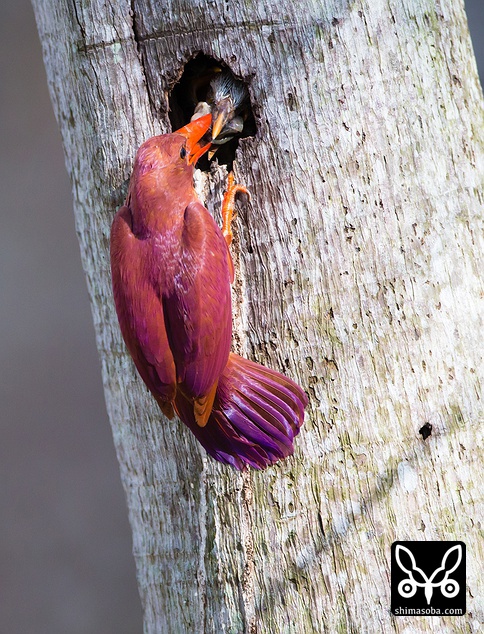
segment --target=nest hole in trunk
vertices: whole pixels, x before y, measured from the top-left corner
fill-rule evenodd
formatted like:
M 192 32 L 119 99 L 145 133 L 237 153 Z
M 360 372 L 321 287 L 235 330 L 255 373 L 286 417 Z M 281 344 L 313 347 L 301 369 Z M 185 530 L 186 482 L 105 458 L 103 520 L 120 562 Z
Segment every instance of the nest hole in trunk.
M 173 131 L 189 123 L 197 107 L 212 106 L 215 93 L 218 97 L 224 92 L 228 93 L 240 102 L 240 106 L 236 110 L 237 118 L 233 120 L 242 128 L 225 142 L 219 144 L 212 160 L 206 155 L 201 158 L 196 166 L 203 170 L 210 170 L 210 161 L 217 160 L 219 164 L 225 164 L 230 172 L 234 161 L 239 139 L 254 135 L 257 130 L 249 93 L 246 82 L 236 77 L 227 64 L 199 52 L 195 57 L 186 63 L 179 81 L 175 84 L 169 95 L 169 117 Z

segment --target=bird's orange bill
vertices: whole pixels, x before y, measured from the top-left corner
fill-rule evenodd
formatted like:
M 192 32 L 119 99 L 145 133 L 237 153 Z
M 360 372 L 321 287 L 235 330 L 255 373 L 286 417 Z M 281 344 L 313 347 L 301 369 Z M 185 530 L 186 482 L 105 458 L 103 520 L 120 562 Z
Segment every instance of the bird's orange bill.
M 208 131 L 212 121 L 212 115 L 210 113 L 198 118 L 176 131 L 175 134 L 179 134 L 183 136 L 187 139 L 186 150 L 187 148 L 188 163 L 193 164 L 206 152 L 208 151 L 211 145 L 210 142 L 202 146 L 199 142 Z
M 234 117 L 234 107 L 232 99 L 229 94 L 220 99 L 216 106 L 212 111 L 213 120 L 212 131 L 212 140 L 216 139 L 225 127 L 228 122 Z
M 212 127 L 212 140 L 216 139 L 224 127 L 227 120 L 227 114 L 223 111 L 218 114 L 218 115 L 214 121 Z M 219 148 L 215 146 L 209 151 L 208 156 L 209 160 L 211 160 Z
M 225 112 L 221 111 L 213 123 L 212 130 L 212 140 L 216 139 L 224 127 L 227 121 L 227 116 Z
M 225 107 L 220 107 L 220 111 L 217 116 L 217 117 L 213 123 L 212 130 L 212 140 L 217 138 L 224 128 L 229 118 Z
M 198 160 L 202 156 L 209 150 L 211 146 L 211 142 L 210 142 L 205 145 L 201 147 L 198 143 L 197 147 L 199 148 L 197 151 L 190 155 L 188 163 L 191 164 L 195 165 Z

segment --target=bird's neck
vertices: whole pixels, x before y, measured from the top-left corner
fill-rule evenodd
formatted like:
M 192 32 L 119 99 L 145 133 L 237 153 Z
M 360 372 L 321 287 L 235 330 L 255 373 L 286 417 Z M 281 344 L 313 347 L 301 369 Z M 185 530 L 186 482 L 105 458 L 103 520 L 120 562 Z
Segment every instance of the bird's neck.
M 181 177 L 162 175 L 151 172 L 131 181 L 128 197 L 133 220 L 133 231 L 135 235 L 143 238 L 153 234 L 164 234 L 176 228 L 183 220 L 183 215 L 188 204 L 196 198 L 193 186 L 192 174 Z

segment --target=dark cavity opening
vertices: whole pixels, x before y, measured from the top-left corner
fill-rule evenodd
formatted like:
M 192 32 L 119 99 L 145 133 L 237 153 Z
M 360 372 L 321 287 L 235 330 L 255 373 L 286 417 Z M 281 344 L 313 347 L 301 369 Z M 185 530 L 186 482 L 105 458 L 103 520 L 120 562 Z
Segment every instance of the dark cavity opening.
M 244 138 L 255 134 L 256 126 L 246 82 L 236 77 L 226 64 L 203 54 L 199 53 L 186 64 L 181 78 L 174 86 L 169 96 L 169 116 L 173 131 L 189 123 L 197 107 L 213 109 L 214 95 L 218 97 L 229 94 L 238 105 L 233 122 L 234 131 L 226 134 L 229 139 L 218 146 L 216 152 L 211 160 L 217 160 L 219 164 L 226 164 L 231 171 L 240 138 Z M 210 161 L 206 155 L 197 163 L 200 169 L 206 170 L 210 169 Z M 222 134 L 219 140 L 224 139 Z

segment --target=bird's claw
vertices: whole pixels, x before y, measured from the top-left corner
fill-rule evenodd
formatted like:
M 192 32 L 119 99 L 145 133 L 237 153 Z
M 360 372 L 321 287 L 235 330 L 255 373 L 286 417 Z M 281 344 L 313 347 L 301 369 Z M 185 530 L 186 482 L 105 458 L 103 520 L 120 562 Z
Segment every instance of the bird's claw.
M 224 195 L 222 206 L 222 233 L 229 247 L 231 245 L 233 238 L 233 234 L 231 230 L 231 225 L 234 217 L 235 201 L 236 195 L 239 193 L 243 193 L 247 195 L 250 201 L 250 193 L 245 186 L 235 183 L 233 172 L 229 172 L 228 179 L 227 189 Z

